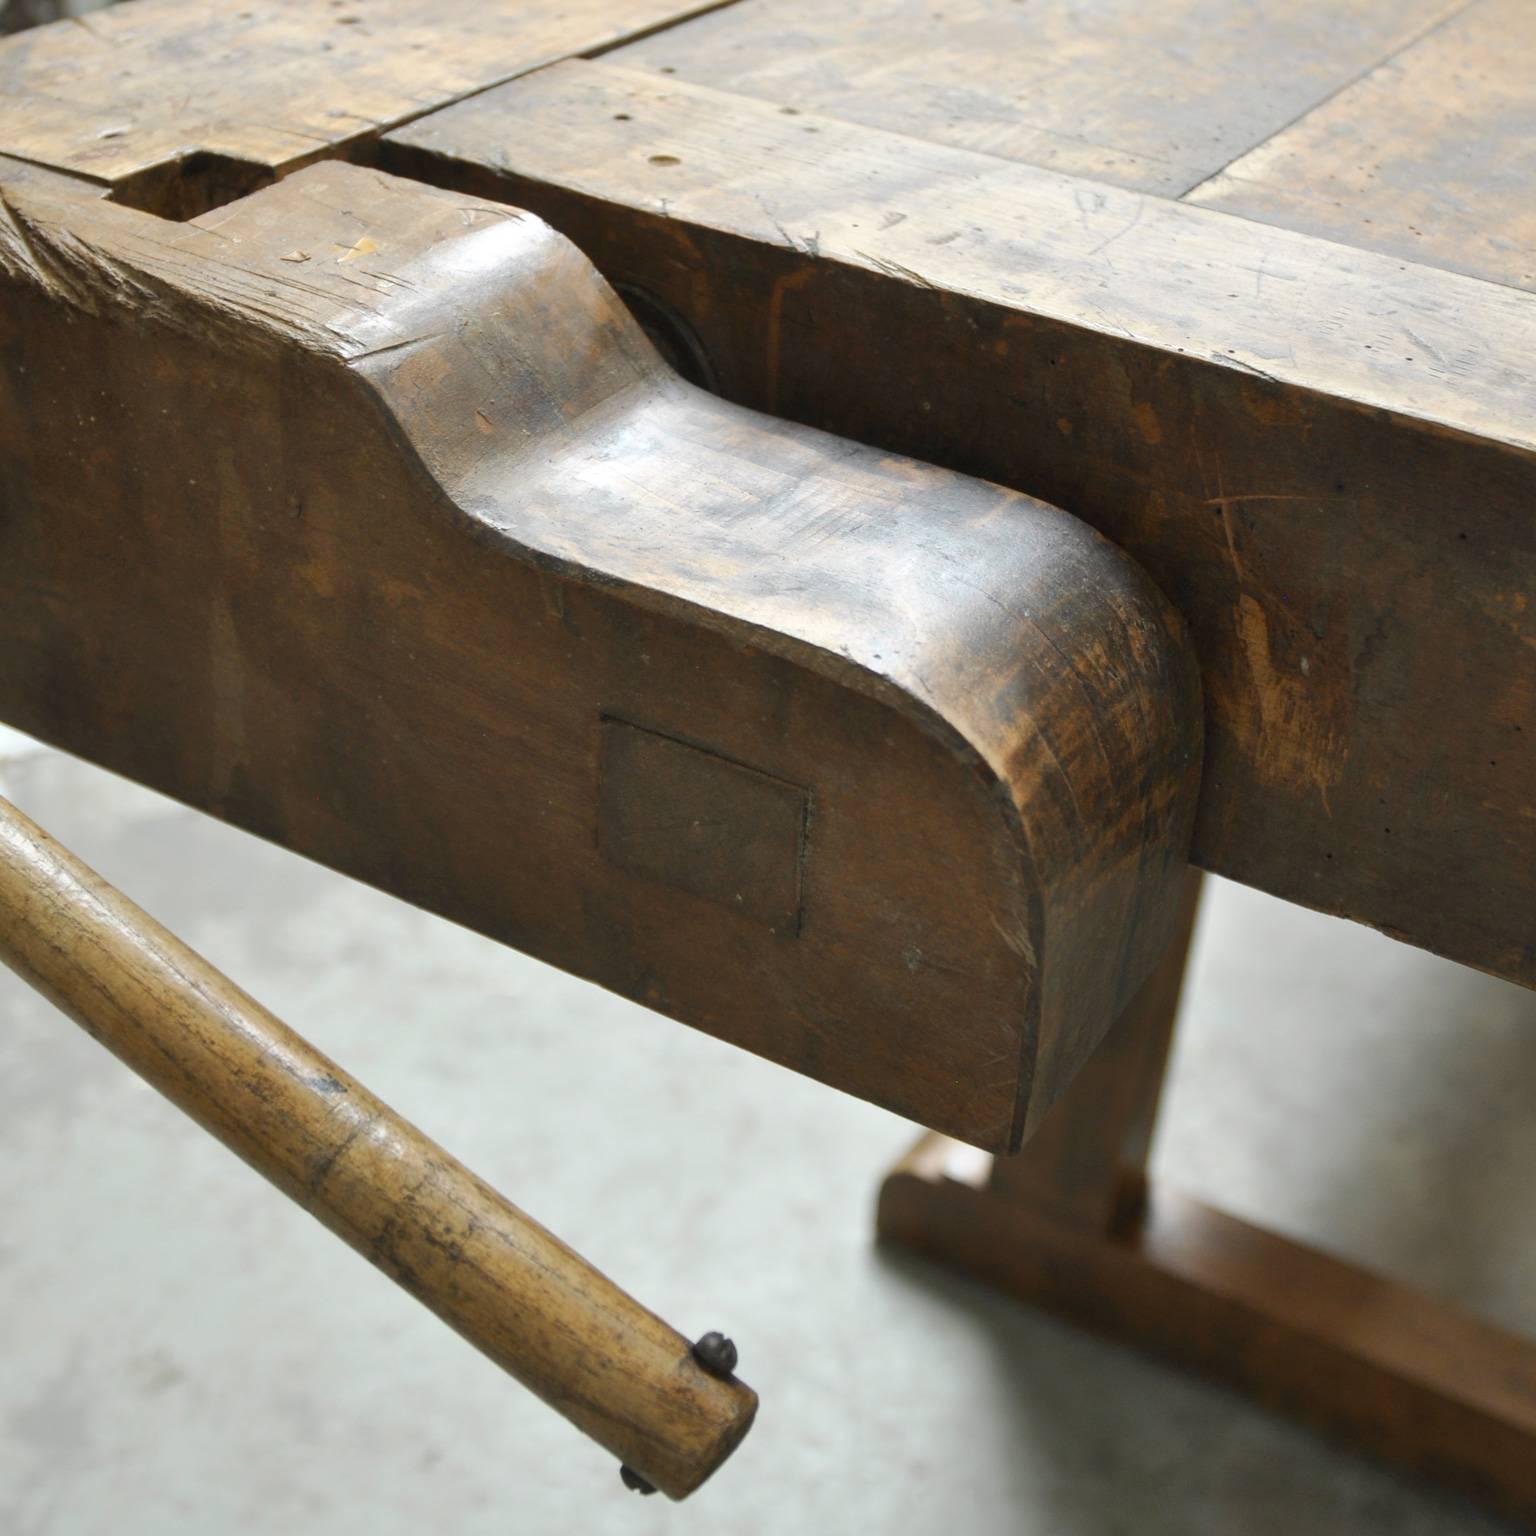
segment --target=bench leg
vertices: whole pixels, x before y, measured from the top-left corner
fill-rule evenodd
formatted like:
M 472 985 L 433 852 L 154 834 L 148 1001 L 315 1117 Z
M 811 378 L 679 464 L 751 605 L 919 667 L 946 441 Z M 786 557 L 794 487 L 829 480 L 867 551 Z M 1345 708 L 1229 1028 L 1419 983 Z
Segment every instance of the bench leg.
M 925 1135 L 882 1184 L 878 1209 L 878 1236 L 960 1269 L 1001 1290 L 1241 1389 L 1385 1459 L 1471 1492 L 1518 1517 L 1536 1521 L 1536 1344 L 1466 1316 L 1430 1297 L 1247 1223 L 1147 1179 L 1146 1160 L 1168 1054 L 1199 888 L 1191 876 L 1180 937 L 1073 1086 L 1018 1157 L 996 1160 L 944 1137 Z

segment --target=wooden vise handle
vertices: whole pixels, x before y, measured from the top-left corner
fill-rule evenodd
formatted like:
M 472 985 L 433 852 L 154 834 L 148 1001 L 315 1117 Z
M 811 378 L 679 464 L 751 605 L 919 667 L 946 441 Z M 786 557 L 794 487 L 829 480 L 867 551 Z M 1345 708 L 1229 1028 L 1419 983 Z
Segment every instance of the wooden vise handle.
M 521 1382 L 622 1461 L 629 1486 L 652 1485 L 677 1500 L 692 1492 L 728 1457 L 753 1422 L 757 1396 L 731 1374 L 735 1351 L 715 1334 L 695 1347 L 399 1116 L 75 858 L 6 801 L 0 798 L 0 958 L 193 1119 Z

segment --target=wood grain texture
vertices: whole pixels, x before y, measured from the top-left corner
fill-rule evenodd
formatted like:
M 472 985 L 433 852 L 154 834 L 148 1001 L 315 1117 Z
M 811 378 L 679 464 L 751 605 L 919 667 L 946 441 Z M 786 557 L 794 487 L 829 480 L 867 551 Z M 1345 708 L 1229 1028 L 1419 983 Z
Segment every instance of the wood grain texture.
M 446 25 L 442 6 L 425 0 L 250 0 L 238 5 L 182 0 L 139 0 L 27 31 L 0 43 L 0 153 L 95 181 L 119 200 L 181 219 L 313 160 L 353 148 L 388 127 L 563 56 L 601 48 L 717 6 L 723 0 L 498 0 L 457 8 Z
M 785 106 L 1174 197 L 1265 139 L 1456 8 L 1458 0 L 1170 0 L 1094 0 L 947 0 L 940 6 L 925 0 L 745 0 L 720 12 L 675 27 L 615 52 L 614 61 Z
M 412 125 L 386 140 L 388 162 L 412 174 L 530 206 L 576 240 L 612 279 L 647 293 L 694 336 L 727 397 L 996 480 L 1064 506 L 1112 537 L 1147 567 L 1189 622 L 1202 660 L 1207 712 L 1206 772 L 1192 856 L 1210 869 L 1528 984 L 1536 980 L 1536 564 L 1536 448 L 1527 360 L 1536 350 L 1536 300 L 1527 294 L 1182 205 L 607 65 L 562 64 Z
M 1016 493 L 751 413 L 678 380 L 584 257 L 541 223 L 514 210 L 341 164 L 318 166 L 183 226 L 109 204 L 13 191 L 1 235 L 0 443 L 7 477 L 0 533 L 0 717 L 776 1061 L 992 1148 L 1015 1144 L 1092 1048 L 1166 943 L 1167 889 L 1183 880 L 1201 754 L 1198 682 L 1182 624 L 1133 563 L 1075 519 Z M 615 729 L 642 733 L 646 751 L 613 751 Z
M 882 1236 L 1098 1331 L 1239 1388 L 1389 1462 L 1465 1490 L 1524 1520 L 1536 1519 L 1536 1345 L 1393 1282 L 1256 1227 L 1159 1185 L 1152 1187 L 1140 1219 L 1113 1235 L 1085 1230 L 987 1190 L 988 1159 L 939 1136 L 925 1137 L 883 1185 L 878 1216 Z
M 758 1399 L 742 1382 L 709 1373 L 694 1359 L 689 1342 L 408 1123 L 44 833 L 9 803 L 0 799 L 0 959 L 201 1126 L 558 1412 L 673 1499 L 687 1497 L 731 1454 L 751 1426 Z
M 1190 192 L 1192 202 L 1529 290 L 1536 290 L 1536 13 L 1526 0 L 1479 0 Z

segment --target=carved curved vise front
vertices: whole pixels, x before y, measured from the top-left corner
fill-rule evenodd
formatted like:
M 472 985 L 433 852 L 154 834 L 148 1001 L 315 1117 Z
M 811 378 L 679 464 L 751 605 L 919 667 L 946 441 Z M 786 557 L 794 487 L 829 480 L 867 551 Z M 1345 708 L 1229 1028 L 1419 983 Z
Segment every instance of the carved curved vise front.
M 743 1047 L 989 1149 L 1014 1147 L 1107 1028 L 1166 943 L 1188 847 L 1201 752 L 1198 677 L 1178 618 L 1134 564 L 1078 520 L 1022 495 L 734 407 L 677 378 L 583 255 L 538 220 L 516 211 L 341 163 L 318 165 L 183 224 L 31 178 L 5 187 L 0 320 L 0 718 Z

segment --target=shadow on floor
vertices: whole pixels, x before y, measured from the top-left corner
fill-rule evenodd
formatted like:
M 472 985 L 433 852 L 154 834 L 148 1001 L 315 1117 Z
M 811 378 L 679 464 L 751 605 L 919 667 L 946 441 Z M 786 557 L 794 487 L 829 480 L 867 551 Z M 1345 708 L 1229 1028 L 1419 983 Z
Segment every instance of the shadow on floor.
M 1019 1488 L 1021 1506 L 1032 1509 L 1031 1531 L 1047 1529 L 1069 1536 L 1165 1536 L 1193 1532 L 1248 1536 L 1386 1536 L 1512 1536 L 1524 1528 L 1502 1521 L 1472 1502 L 1369 1461 L 1237 1394 L 1066 1324 L 889 1244 L 879 1244 L 876 1260 L 886 1278 L 920 1295 L 934 1309 L 962 1312 L 987 1339 L 994 1380 L 978 1389 L 977 1411 L 996 1415 L 998 1432 L 1017 1441 L 1021 1463 L 1049 1481 Z M 1033 1520 L 1044 1502 L 1054 1518 L 1047 1528 Z

